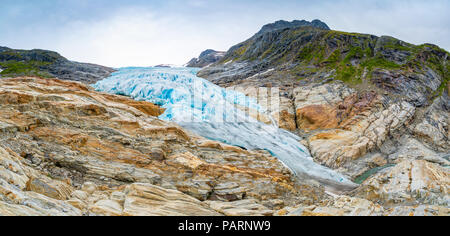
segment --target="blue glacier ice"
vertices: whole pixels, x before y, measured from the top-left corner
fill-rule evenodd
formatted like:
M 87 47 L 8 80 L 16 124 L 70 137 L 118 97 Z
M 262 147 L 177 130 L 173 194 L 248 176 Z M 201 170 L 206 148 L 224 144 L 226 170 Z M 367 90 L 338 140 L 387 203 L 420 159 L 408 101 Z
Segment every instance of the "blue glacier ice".
M 254 99 L 250 98 L 239 92 L 222 88 L 208 81 L 196 76 L 199 69 L 193 68 L 173 68 L 151 67 L 145 68 L 129 67 L 120 69 L 109 77 L 92 85 L 98 91 L 128 96 L 138 101 L 147 101 L 163 106 L 167 110 L 159 118 L 163 120 L 172 121 L 206 138 L 245 148 L 251 150 L 267 150 L 275 156 L 297 176 L 303 180 L 313 179 L 334 190 L 348 190 L 354 188 L 356 185 L 340 174 L 314 162 L 306 147 L 300 144 L 301 139 L 297 136 L 274 125 L 268 125 L 257 121 L 249 116 L 248 112 L 243 111 L 242 107 L 261 113 L 267 112 Z

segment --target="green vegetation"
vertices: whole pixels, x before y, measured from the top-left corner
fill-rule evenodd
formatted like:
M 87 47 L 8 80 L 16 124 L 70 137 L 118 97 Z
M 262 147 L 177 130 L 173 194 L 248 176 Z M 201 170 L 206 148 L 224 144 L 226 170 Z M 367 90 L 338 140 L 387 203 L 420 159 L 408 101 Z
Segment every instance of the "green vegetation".
M 357 33 L 345 32 L 341 31 L 331 30 L 326 34 L 326 38 L 334 38 L 343 36 L 347 36 L 363 38 L 370 38 L 370 35 L 366 34 Z
M 440 97 L 448 87 L 448 85 L 450 82 L 450 66 L 447 60 L 445 67 L 443 64 L 445 63 L 440 64 L 439 68 L 437 69 L 441 74 L 443 80 L 438 90 L 438 93 Z M 448 92 L 450 92 L 449 90 Z
M 388 60 L 380 56 L 376 56 L 378 57 L 371 58 L 364 61 L 360 64 L 364 67 L 366 67 L 371 71 L 376 68 L 387 69 L 400 69 L 402 66 L 394 62 Z
M 324 61 L 323 61 L 324 63 L 333 65 L 339 63 L 341 61 L 341 57 L 342 53 L 340 49 L 337 49 L 333 51 L 328 58 Z
M 382 44 L 381 46 L 386 49 L 391 49 L 399 51 L 404 51 L 417 52 L 418 50 L 418 49 L 415 45 L 404 42 L 399 40 L 392 37 L 387 36 L 383 36 L 382 39 Z
M 347 65 L 346 66 L 342 66 L 337 69 L 336 72 L 336 79 L 352 84 L 358 84 L 362 82 L 361 78 L 362 76 L 363 70 L 364 69 L 359 66 L 355 66 Z
M 317 50 L 316 48 L 311 45 L 305 45 L 300 52 L 297 57 L 297 59 L 301 61 L 305 61 L 309 62 L 310 61 L 317 56 L 315 53 Z
M 362 74 L 367 70 L 367 78 L 370 78 L 374 70 L 378 69 L 414 71 L 418 68 L 422 69 L 425 64 L 443 76 L 443 82 L 439 91 L 442 92 L 447 86 L 449 79 L 449 66 L 442 63 L 443 57 L 447 52 L 434 45 L 424 45 L 418 46 L 412 45 L 391 37 L 387 37 L 377 38 L 369 35 L 334 31 L 330 31 L 316 41 L 312 40 L 300 48 L 296 59 L 299 65 L 292 72 L 295 74 L 302 70 L 301 66 L 314 66 L 320 70 L 328 71 L 335 70 L 335 78 L 350 84 L 357 84 L 362 82 Z M 395 62 L 389 55 L 395 53 L 399 53 L 399 55 L 406 55 L 405 63 Z M 425 63 L 422 60 L 424 51 L 428 52 Z M 383 55 L 381 52 L 388 53 Z M 282 60 L 286 60 L 285 56 Z
M 54 77 L 49 73 L 47 72 L 42 70 L 42 68 L 51 64 L 51 63 L 47 62 L 33 61 L 16 61 L 10 60 L 8 61 L 0 62 L 0 66 L 3 70 L 0 74 L 4 77 L 30 76 L 36 76 L 46 78 Z
M 259 58 L 262 60 L 272 60 L 273 65 L 279 65 L 290 61 L 298 65 L 291 70 L 292 75 L 302 78 L 310 73 L 304 68 L 311 67 L 315 67 L 317 71 L 328 71 L 335 70 L 335 78 L 348 83 L 357 84 L 362 82 L 361 78 L 364 71 L 367 70 L 369 76 L 374 69 L 402 69 L 401 65 L 387 59 L 380 54 L 374 55 L 375 46 L 377 43 L 377 38 L 366 34 L 350 33 L 335 31 L 321 31 L 313 32 L 299 29 L 282 32 L 278 39 L 279 43 L 272 43 L 268 50 L 264 51 Z M 386 37 L 380 46 L 398 50 L 410 50 L 411 45 L 399 41 L 393 38 Z
M 244 56 L 248 49 L 250 45 L 250 43 L 245 43 L 243 44 L 238 46 L 238 47 L 234 52 L 231 59 L 234 60 L 239 60 Z

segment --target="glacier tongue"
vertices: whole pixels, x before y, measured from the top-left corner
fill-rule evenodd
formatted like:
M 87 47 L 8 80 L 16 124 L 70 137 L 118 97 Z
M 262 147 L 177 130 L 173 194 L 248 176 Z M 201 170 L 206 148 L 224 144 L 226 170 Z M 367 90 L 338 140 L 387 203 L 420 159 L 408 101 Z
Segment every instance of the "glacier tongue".
M 155 67 L 143 68 L 130 67 L 121 69 L 110 77 L 96 83 L 93 87 L 98 91 L 129 96 L 136 100 L 147 101 L 154 103 L 166 108 L 165 113 L 158 118 L 176 122 L 181 126 L 207 138 L 248 149 L 263 149 L 268 151 L 278 158 L 300 178 L 304 180 L 313 179 L 335 190 L 349 190 L 357 186 L 342 175 L 313 161 L 307 149 L 299 143 L 299 137 L 287 131 L 280 129 L 273 125 L 268 125 L 257 121 L 237 107 L 245 107 L 259 113 L 267 112 L 254 100 L 236 91 L 224 89 L 196 76 L 198 69 L 192 68 L 159 68 Z

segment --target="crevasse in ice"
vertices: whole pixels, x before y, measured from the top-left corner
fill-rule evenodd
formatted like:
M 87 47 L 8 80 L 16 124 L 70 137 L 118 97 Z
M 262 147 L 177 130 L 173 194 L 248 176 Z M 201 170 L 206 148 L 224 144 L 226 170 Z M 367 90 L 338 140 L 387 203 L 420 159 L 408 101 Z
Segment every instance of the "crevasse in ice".
M 129 67 L 120 69 L 109 77 L 92 85 L 96 90 L 116 94 L 128 96 L 136 100 L 153 102 L 167 109 L 159 118 L 164 120 L 171 121 L 204 137 L 248 149 L 263 149 L 268 151 L 278 158 L 299 177 L 303 179 L 314 179 L 329 187 L 336 189 L 351 189 L 356 185 L 340 174 L 313 161 L 307 149 L 299 143 L 299 137 L 274 125 L 268 125 L 257 121 L 250 117 L 248 113 L 243 111 L 242 106 L 263 114 L 265 111 L 256 101 L 239 92 L 222 88 L 196 76 L 198 69 L 192 68 L 160 68 L 156 67 L 142 68 Z

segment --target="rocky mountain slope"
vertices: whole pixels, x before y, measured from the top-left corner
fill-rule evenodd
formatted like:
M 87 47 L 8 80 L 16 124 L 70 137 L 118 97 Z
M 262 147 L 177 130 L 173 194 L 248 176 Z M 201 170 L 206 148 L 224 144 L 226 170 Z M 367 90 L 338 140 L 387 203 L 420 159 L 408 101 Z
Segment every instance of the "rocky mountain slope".
M 372 177 L 352 193 L 341 195 L 328 194 L 318 185 L 301 183 L 275 158 L 265 151 L 250 151 L 201 138 L 172 123 L 155 118 L 164 110 L 148 102 L 140 102 L 124 97 L 96 92 L 81 83 L 50 79 L 24 77 L 0 80 L 0 215 L 226 215 L 234 216 L 243 215 L 448 215 L 448 170 L 432 162 L 406 160 L 387 172 Z M 420 204 L 414 207 L 411 203 Z
M 94 83 L 107 77 L 114 71 L 114 69 L 97 65 L 70 61 L 55 52 L 35 49 L 33 50 L 17 50 L 4 47 L 0 47 L 0 77 L 36 76 L 46 78 L 52 78 L 57 77 L 61 79 L 68 80 L 79 81 L 88 84 Z
M 286 21 L 281 28 L 266 26 L 250 39 L 231 48 L 222 60 L 200 71 L 199 75 L 221 86 L 240 91 L 255 98 L 278 118 L 280 127 L 297 133 L 304 138 L 303 144 L 308 147 L 315 160 L 348 176 L 358 183 L 372 186 L 358 192 L 358 196 L 377 202 L 411 201 L 417 203 L 418 199 L 429 198 L 432 194 L 421 195 L 423 185 L 431 184 L 444 191 L 438 199 L 429 200 L 449 208 L 448 171 L 450 151 L 449 132 L 450 93 L 449 53 L 435 45 L 427 44 L 416 46 L 388 36 L 377 36 L 334 31 L 323 27 L 289 25 Z M 403 189 L 410 189 L 401 201 L 392 194 L 371 195 L 371 191 L 390 191 L 386 188 L 404 193 Z M 425 177 L 429 165 L 440 170 Z M 401 178 L 398 173 L 410 173 Z
M 422 106 L 430 103 L 430 99 L 444 91 L 449 81 L 449 53 L 436 46 L 428 44 L 416 46 L 388 36 L 379 37 L 371 35 L 341 32 L 330 30 L 326 27 L 317 27 L 313 24 L 302 26 L 285 22 L 283 27 L 264 26 L 261 31 L 246 41 L 232 47 L 221 61 L 199 72 L 200 76 L 227 87 L 238 84 L 246 84 L 256 87 L 279 87 L 285 89 L 292 96 L 292 87 L 297 87 L 312 83 L 325 83 L 335 80 L 340 80 L 352 86 L 388 92 L 403 97 L 415 105 Z
M 222 59 L 225 55 L 226 52 L 217 51 L 210 49 L 208 49 L 201 53 L 199 57 L 198 58 L 194 58 L 187 63 L 186 67 L 191 67 L 202 68 L 215 63 Z

